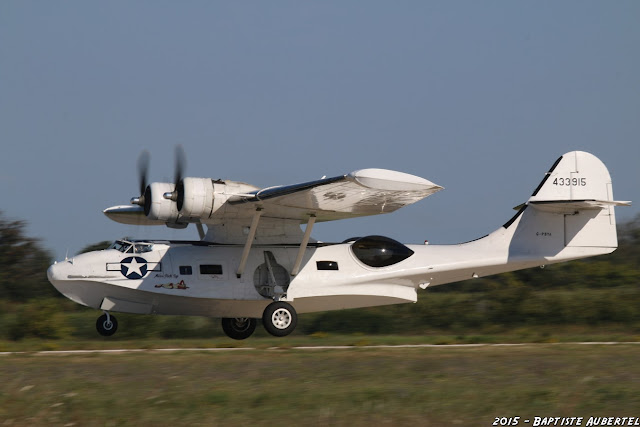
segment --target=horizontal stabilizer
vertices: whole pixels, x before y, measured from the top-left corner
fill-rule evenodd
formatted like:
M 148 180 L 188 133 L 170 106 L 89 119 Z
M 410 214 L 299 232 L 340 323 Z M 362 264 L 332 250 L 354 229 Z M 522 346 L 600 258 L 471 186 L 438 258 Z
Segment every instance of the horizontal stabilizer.
M 605 209 L 612 206 L 630 206 L 632 202 L 624 201 L 594 200 L 539 200 L 535 201 L 530 201 L 529 204 L 536 209 L 548 212 L 570 214 L 580 210 L 596 210 Z

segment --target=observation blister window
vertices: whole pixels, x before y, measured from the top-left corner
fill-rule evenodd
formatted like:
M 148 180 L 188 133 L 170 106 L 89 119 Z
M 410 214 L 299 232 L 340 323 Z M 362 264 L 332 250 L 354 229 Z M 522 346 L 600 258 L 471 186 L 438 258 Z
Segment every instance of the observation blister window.
M 351 247 L 353 254 L 363 263 L 371 267 L 384 267 L 396 264 L 410 257 L 414 252 L 403 244 L 387 237 L 381 236 L 368 236 L 359 239 L 354 242 Z

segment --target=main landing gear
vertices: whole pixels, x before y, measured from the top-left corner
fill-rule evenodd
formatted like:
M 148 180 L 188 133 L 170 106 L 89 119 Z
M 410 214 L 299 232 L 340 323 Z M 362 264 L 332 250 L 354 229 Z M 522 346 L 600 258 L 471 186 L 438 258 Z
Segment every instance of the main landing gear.
M 297 314 L 294 308 L 288 303 L 280 301 L 270 303 L 263 312 L 262 320 L 265 330 L 275 337 L 283 337 L 290 334 L 295 328 L 297 324 Z M 254 332 L 257 323 L 256 319 L 250 318 L 222 318 L 222 325 L 223 330 L 227 336 L 233 339 L 240 340 L 248 338 Z
M 242 340 L 247 338 L 252 335 L 255 330 L 257 324 L 256 319 L 252 318 L 222 318 L 222 326 L 223 330 L 228 337 L 238 340 Z
M 96 320 L 96 328 L 99 334 L 103 336 L 111 336 L 116 332 L 118 327 L 118 323 L 115 316 L 111 315 L 107 312 L 106 312 Z
M 282 337 L 290 334 L 295 328 L 297 324 L 297 314 L 294 308 L 286 302 L 278 301 L 268 305 L 263 314 L 262 320 L 264 328 L 272 335 L 278 337 Z

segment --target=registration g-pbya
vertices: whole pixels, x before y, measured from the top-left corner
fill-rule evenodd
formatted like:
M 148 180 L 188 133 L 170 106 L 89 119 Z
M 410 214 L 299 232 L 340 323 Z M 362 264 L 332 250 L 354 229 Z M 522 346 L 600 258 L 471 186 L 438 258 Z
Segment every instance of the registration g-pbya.
M 475 241 L 451 245 L 404 244 L 376 234 L 335 243 L 320 242 L 311 237 L 314 223 L 389 213 L 441 191 L 442 187 L 420 177 L 390 170 L 367 169 L 299 184 L 262 188 L 236 181 L 182 177 L 184 155 L 179 148 L 174 183 L 147 182 L 148 156 L 145 151 L 139 160 L 141 196 L 131 199 L 131 205 L 110 207 L 103 213 L 118 223 L 184 228 L 194 223 L 200 235 L 200 241 L 148 241 L 116 240 L 109 249 L 82 254 L 50 266 L 47 277 L 62 294 L 77 303 L 104 311 L 97 321 L 98 332 L 109 337 L 118 329 L 114 312 L 221 317 L 223 331 L 233 339 L 245 339 L 254 332 L 259 318 L 272 336 L 286 336 L 294 330 L 300 313 L 416 302 L 420 289 L 488 275 L 610 253 L 618 247 L 614 207 L 631 203 L 614 201 L 610 175 L 604 164 L 592 154 L 576 151 L 565 154 L 556 161 L 530 197 L 502 227 Z

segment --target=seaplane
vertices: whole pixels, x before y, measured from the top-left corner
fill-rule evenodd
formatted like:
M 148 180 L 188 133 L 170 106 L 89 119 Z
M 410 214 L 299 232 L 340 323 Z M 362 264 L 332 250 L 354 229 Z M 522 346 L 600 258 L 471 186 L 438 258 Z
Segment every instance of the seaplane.
M 377 234 L 328 243 L 311 238 L 315 223 L 389 213 L 421 200 L 444 188 L 416 175 L 382 169 L 364 169 L 341 175 L 296 184 L 261 188 L 238 181 L 207 178 L 183 177 L 185 151 L 177 148 L 175 181 L 147 183 L 148 151 L 139 156 L 140 195 L 131 199 L 131 204 L 107 208 L 103 213 L 110 219 L 123 224 L 184 228 L 193 223 L 199 232 L 199 241 L 116 240 L 108 249 L 81 254 L 49 266 L 48 279 L 57 290 L 72 301 L 102 311 L 95 325 L 101 336 L 112 336 L 119 326 L 113 312 L 145 314 L 207 316 L 221 319 L 222 330 L 230 338 L 240 340 L 251 336 L 260 320 L 267 332 L 280 338 L 295 330 L 299 313 L 325 311 L 416 302 L 421 289 L 500 273 L 611 253 L 618 247 L 614 208 L 632 203 L 613 199 L 611 176 L 602 161 L 588 152 L 572 151 L 557 159 L 529 198 L 503 226 L 481 238 L 469 242 L 449 245 L 405 244 Z

